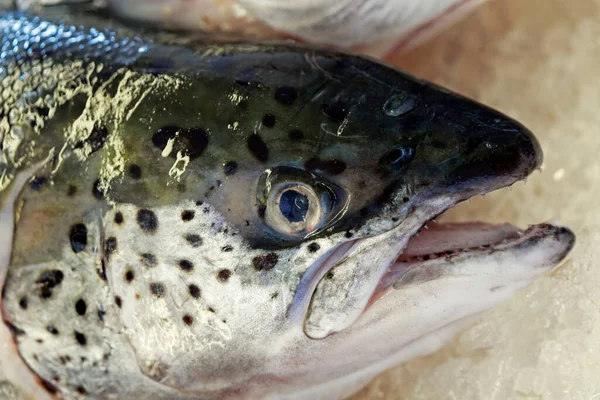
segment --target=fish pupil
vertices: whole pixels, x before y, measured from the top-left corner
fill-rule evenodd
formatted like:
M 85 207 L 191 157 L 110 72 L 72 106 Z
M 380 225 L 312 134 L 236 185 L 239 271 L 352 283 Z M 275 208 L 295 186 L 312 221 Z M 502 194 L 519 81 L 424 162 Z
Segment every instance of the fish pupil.
M 279 207 L 282 214 L 288 221 L 292 223 L 304 221 L 309 209 L 309 201 L 307 197 L 295 190 L 288 190 L 280 197 Z

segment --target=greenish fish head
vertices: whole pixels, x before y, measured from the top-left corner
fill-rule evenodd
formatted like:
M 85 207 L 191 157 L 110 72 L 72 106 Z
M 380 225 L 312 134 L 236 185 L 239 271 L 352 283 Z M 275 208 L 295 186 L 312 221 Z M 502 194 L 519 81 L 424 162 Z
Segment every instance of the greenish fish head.
M 460 201 L 521 181 L 542 164 L 540 144 L 525 127 L 496 111 L 374 61 L 356 56 L 287 46 L 228 45 L 203 48 L 201 56 L 184 48 L 153 45 L 144 50 L 131 66 L 100 71 L 101 81 L 80 105 L 76 99 L 55 111 L 51 129 L 70 133 L 60 164 L 45 169 L 51 188 L 29 188 L 16 232 L 12 258 L 15 265 L 41 265 L 48 252 L 40 254 L 42 239 L 34 246 L 27 238 L 27 226 L 36 227 L 42 216 L 57 216 L 53 238 L 49 238 L 55 259 L 80 267 L 66 270 L 42 304 L 45 313 L 57 311 L 52 327 L 63 333 L 76 320 L 60 314 L 74 304 L 101 304 L 107 316 L 77 329 L 73 347 L 54 340 L 72 340 L 48 334 L 43 345 L 95 360 L 95 339 L 112 331 L 109 356 L 96 361 L 116 373 L 103 385 L 104 374 L 87 382 L 86 393 L 105 396 L 130 383 L 127 393 L 168 393 L 173 398 L 335 398 L 351 393 L 378 373 L 398 363 L 435 350 L 472 317 L 497 304 L 561 261 L 573 245 L 573 234 L 564 228 L 544 223 L 524 231 L 509 225 L 470 224 L 438 225 L 430 221 Z M 9 278 L 2 303 L 7 320 L 24 332 L 47 332 L 47 323 L 26 316 L 37 307 L 30 295 L 27 312 L 18 306 L 27 288 L 48 281 L 33 267 Z M 56 363 L 30 354 L 39 345 L 21 336 L 20 352 L 34 371 L 50 380 Z M 91 367 L 77 376 L 92 378 L 96 371 Z M 57 193 L 70 193 L 67 201 Z
M 430 229 L 438 234 L 429 242 L 425 233 L 418 237 L 425 248 L 402 260 L 423 225 L 458 202 L 512 184 L 539 168 L 542 158 L 539 143 L 525 127 L 496 111 L 370 60 L 351 56 L 295 50 L 219 56 L 211 67 L 216 77 L 210 81 L 189 72 L 176 91 L 148 93 L 123 130 L 137 132 L 142 124 L 149 133 L 133 135 L 124 145 L 141 158 L 134 163 L 149 173 L 134 200 L 128 186 L 112 185 L 114 201 L 157 210 L 172 209 L 173 219 L 157 211 L 159 225 L 173 224 L 162 237 L 152 237 L 155 255 L 172 251 L 191 261 L 203 277 L 198 284 L 205 302 L 198 316 L 187 314 L 209 325 L 197 329 L 192 339 L 175 332 L 178 352 L 164 352 L 159 341 L 149 348 L 135 343 L 142 371 L 168 386 L 194 392 L 212 391 L 266 393 L 328 398 L 353 391 L 357 384 L 395 363 L 435 349 L 435 334 L 442 338 L 468 318 L 492 306 L 559 261 L 570 247 L 573 235 L 556 227 L 536 228 L 526 233 L 515 228 L 471 224 L 460 228 Z M 189 253 L 168 243 L 174 236 L 202 237 L 202 246 Z M 159 328 L 145 305 L 132 315 L 150 314 L 144 333 Z M 147 368 L 148 360 L 158 360 L 163 375 Z M 172 180 L 177 163 L 186 164 L 176 182 Z M 524 265 L 511 264 L 532 254 Z M 198 225 L 183 221 L 193 214 Z M 212 309 L 218 318 L 205 316 Z M 454 284 L 461 275 L 470 277 Z

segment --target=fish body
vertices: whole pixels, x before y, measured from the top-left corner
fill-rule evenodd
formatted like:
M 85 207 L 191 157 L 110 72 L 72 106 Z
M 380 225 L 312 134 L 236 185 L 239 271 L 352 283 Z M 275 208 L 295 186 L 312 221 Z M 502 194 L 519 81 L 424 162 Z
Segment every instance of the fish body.
M 211 44 L 174 42 L 106 25 L 106 21 L 76 23 L 27 14 L 5 13 L 0 19 L 0 150 L 0 276 L 2 285 L 1 370 L 13 392 L 40 399 L 132 399 L 344 398 L 388 367 L 438 348 L 470 319 L 503 300 L 541 274 L 556 266 L 573 246 L 574 236 L 567 228 L 543 223 L 526 230 L 486 224 L 435 225 L 430 220 L 458 202 L 514 183 L 539 167 L 542 159 L 539 143 L 525 127 L 496 111 L 374 61 L 354 55 L 286 44 Z

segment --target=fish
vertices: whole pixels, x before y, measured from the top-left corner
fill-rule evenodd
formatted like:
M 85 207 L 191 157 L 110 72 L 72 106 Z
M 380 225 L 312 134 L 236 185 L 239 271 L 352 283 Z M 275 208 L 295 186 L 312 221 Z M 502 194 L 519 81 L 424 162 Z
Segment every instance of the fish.
M 41 7 L 63 3 L 90 4 L 96 8 L 133 23 L 191 34 L 209 36 L 213 41 L 217 38 L 222 41 L 243 40 L 291 39 L 297 41 L 348 49 L 378 57 L 411 49 L 463 18 L 482 4 L 485 0 L 422 0 L 417 2 L 409 0 L 372 0 L 366 1 L 348 0 L 333 2 L 326 0 L 295 0 L 286 2 L 265 0 L 92 0 L 16 0 L 16 4 L 22 9 Z
M 542 165 L 541 144 L 524 125 L 498 111 L 366 56 L 292 43 L 241 43 L 215 44 L 181 40 L 127 27 L 106 18 L 89 15 L 4 12 L 0 17 L 0 271 L 2 322 L 0 326 L 0 391 L 7 399 L 338 399 L 353 394 L 381 372 L 407 360 L 433 352 L 485 312 L 561 264 L 575 244 L 575 233 L 558 223 L 542 223 L 523 229 L 507 224 L 435 222 L 435 218 L 458 203 L 522 181 Z

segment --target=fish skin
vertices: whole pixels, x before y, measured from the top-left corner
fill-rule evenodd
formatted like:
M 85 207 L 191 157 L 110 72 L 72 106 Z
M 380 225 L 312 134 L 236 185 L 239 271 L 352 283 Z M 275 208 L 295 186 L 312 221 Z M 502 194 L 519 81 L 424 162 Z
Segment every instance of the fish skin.
M 3 321 L 10 326 L 19 355 L 51 395 L 61 398 L 109 398 L 196 399 L 291 396 L 299 386 L 324 384 L 294 361 L 307 356 L 299 350 L 315 343 L 303 333 L 303 319 L 315 285 L 314 270 L 341 245 L 390 232 L 408 220 L 416 230 L 423 222 L 450 205 L 436 200 L 453 192 L 451 203 L 521 180 L 542 163 L 540 145 L 525 127 L 491 109 L 376 62 L 352 55 L 290 45 L 244 45 L 169 44 L 157 38 L 71 25 L 22 14 L 7 13 L 0 18 L 2 99 L 0 133 L 3 151 L 0 161 L 0 188 L 7 193 L 18 174 L 55 153 L 19 194 L 13 243 L 2 243 L 11 255 L 2 296 Z M 315 189 L 331 209 L 310 235 L 288 235 L 268 225 L 264 209 L 272 187 L 294 180 Z M 34 389 L 15 381 L 27 393 Z

